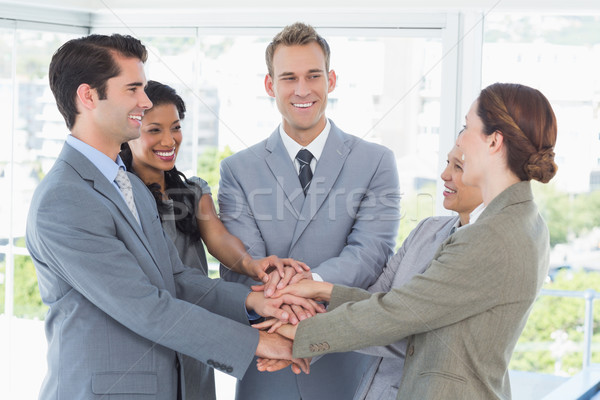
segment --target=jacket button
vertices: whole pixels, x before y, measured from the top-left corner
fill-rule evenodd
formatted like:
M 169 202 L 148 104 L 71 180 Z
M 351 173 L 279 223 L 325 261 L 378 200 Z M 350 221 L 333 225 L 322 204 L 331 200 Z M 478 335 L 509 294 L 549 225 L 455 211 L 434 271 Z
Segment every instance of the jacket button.
M 414 345 L 411 344 L 408 348 L 407 354 L 409 355 L 407 356 L 413 356 L 414 352 Z

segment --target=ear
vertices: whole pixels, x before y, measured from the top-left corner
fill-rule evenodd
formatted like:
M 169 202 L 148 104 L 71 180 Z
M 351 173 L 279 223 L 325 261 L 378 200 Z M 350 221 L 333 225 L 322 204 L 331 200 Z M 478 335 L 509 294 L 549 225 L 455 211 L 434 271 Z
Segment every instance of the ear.
M 503 148 L 503 134 L 499 131 L 497 130 L 488 136 L 488 143 L 490 151 L 490 154 L 493 154 L 499 152 L 504 149 Z
M 264 82 L 265 88 L 266 91 L 269 96 L 274 97 L 275 97 L 275 92 L 274 94 L 273 85 L 274 83 L 272 77 L 271 78 L 270 74 L 266 74 Z
M 96 90 L 91 88 L 89 84 L 80 84 L 76 91 L 78 103 L 85 108 L 90 109 L 94 109 L 96 106 L 97 99 L 97 94 Z
M 332 92 L 334 89 L 336 85 L 337 78 L 336 74 L 334 70 L 330 70 L 328 73 L 328 93 Z

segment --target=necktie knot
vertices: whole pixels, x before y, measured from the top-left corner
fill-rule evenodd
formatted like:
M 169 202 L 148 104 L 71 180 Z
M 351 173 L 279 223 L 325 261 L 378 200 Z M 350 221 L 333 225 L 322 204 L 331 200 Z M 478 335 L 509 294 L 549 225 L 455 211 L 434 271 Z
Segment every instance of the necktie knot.
M 312 153 L 308 150 L 306 149 L 302 149 L 297 153 L 296 158 L 302 164 L 308 164 L 312 161 L 313 157 Z
M 312 153 L 306 149 L 302 149 L 297 153 L 296 158 L 299 163 L 299 178 L 301 186 L 305 195 L 309 187 L 313 176 L 310 164 L 313 158 Z

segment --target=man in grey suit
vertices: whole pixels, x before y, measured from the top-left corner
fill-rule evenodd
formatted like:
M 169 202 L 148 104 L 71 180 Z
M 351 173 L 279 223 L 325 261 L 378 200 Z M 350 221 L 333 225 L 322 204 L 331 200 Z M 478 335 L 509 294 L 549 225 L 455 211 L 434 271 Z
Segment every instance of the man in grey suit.
M 329 45 L 308 25 L 297 23 L 287 27 L 274 38 L 266 52 L 268 72 L 265 78 L 266 93 L 275 98 L 283 123 L 265 140 L 222 161 L 219 200 L 221 216 L 228 230 L 243 241 L 252 257 L 268 254 L 295 258 L 310 265 L 313 275 L 308 277 L 365 289 L 374 282 L 392 253 L 399 219 L 399 191 L 396 164 L 391 150 L 345 133 L 325 116 L 328 95 L 335 87 L 336 73 L 329 69 Z M 311 365 L 311 374 L 295 376 L 288 369 L 272 374 L 260 373 L 251 369 L 238 384 L 237 399 L 344 400 L 352 398 L 360 379 L 373 358 L 357 353 L 328 355 Z M 250 284 L 255 283 L 221 266 L 221 275 L 226 280 Z
M 476 187 L 462 184 L 462 151 L 455 145 L 448 154 L 447 165 L 441 175 L 444 185 L 444 208 L 457 212 L 458 216 L 438 216 L 426 218 L 418 224 L 404 241 L 401 247 L 387 264 L 379 278 L 368 290 L 370 293 L 385 292 L 408 283 L 415 275 L 423 273 L 430 264 L 438 247 L 448 236 L 469 223 L 470 215 L 482 202 L 481 191 Z M 371 347 L 360 350 L 358 352 L 378 356 L 363 377 L 353 400 L 392 400 L 396 399 L 402 375 L 406 354 L 407 340 L 404 339 L 391 345 Z
M 50 308 L 45 321 L 48 344 L 48 372 L 41 389 L 40 399 L 129 399 L 133 397 L 173 400 L 184 395 L 179 354 L 192 356 L 213 367 L 240 378 L 251 364 L 255 354 L 272 353 L 277 357 L 291 357 L 291 343 L 280 337 L 260 335 L 248 325 L 248 310 L 286 317 L 277 303 L 268 303 L 262 294 L 249 295 L 246 286 L 208 279 L 199 270 L 183 266 L 173 245 L 164 234 L 153 197 L 138 178 L 125 172 L 118 154 L 121 143 L 139 136 L 142 113 L 152 105 L 144 92 L 146 82 L 143 67 L 147 51 L 138 40 L 128 36 L 92 35 L 67 42 L 54 54 L 50 67 L 50 85 L 71 134 L 55 164 L 36 190 L 30 209 L 26 234 L 27 246 L 35 263 L 42 299 Z

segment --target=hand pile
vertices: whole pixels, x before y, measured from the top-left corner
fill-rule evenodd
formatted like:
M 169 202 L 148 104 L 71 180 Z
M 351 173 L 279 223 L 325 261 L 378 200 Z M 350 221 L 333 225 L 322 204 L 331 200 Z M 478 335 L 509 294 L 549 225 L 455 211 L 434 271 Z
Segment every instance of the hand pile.
M 273 256 L 257 261 L 262 262 L 269 259 L 269 268 L 264 268 L 264 262 L 262 268 L 264 275 L 256 274 L 264 284 L 251 287 L 254 291 L 248 296 L 247 307 L 253 310 L 260 315 L 268 319 L 252 326 L 259 329 L 259 343 L 256 353 L 258 357 L 257 370 L 273 372 L 285 368 L 290 365 L 293 372 L 297 374 L 301 372 L 309 373 L 310 359 L 293 359 L 292 354 L 293 341 L 298 323 L 305 319 L 326 311 L 324 306 L 316 301 L 324 299 L 315 298 L 317 293 L 312 284 L 319 284 L 312 280 L 312 274 L 309 267 L 305 264 L 291 259 L 281 259 Z

